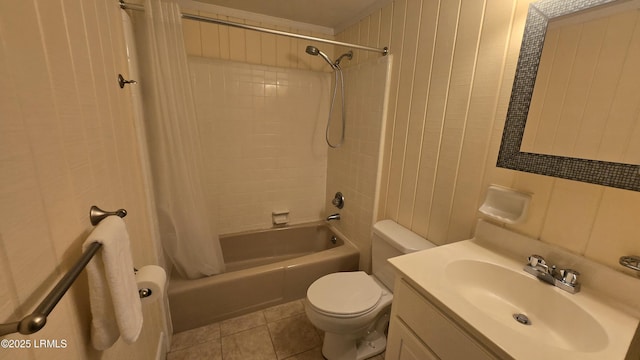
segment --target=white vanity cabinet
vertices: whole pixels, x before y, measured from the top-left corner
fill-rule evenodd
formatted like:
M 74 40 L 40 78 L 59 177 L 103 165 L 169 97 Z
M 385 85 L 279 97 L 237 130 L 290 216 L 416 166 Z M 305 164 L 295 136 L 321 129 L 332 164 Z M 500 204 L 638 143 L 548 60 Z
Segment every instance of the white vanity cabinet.
M 456 360 L 518 359 L 523 360 L 558 359 L 567 360 L 640 359 L 640 309 L 637 302 L 640 297 L 640 282 L 636 279 L 561 249 L 515 233 L 496 225 L 479 221 L 474 238 L 391 258 L 387 261 L 396 269 L 396 276 L 386 360 L 423 358 L 427 359 Z M 569 264 L 581 272 L 582 291 L 574 294 L 543 282 L 522 269 L 531 253 L 551 257 L 558 264 Z M 531 321 L 522 321 L 522 314 Z
M 462 359 L 485 360 L 500 359 L 471 335 L 440 310 L 422 294 L 407 280 L 400 276 L 396 278 L 393 302 L 385 360 L 457 360 Z

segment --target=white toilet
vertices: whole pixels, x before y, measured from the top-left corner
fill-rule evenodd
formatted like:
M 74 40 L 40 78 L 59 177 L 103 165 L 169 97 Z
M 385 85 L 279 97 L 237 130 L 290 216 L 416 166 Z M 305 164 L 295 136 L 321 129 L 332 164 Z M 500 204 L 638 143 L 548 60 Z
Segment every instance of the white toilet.
M 385 330 L 388 326 L 391 304 L 393 298 L 394 272 L 391 266 L 386 260 L 393 257 L 433 247 L 435 245 L 391 220 L 383 220 L 373 225 L 372 246 L 372 276 L 363 271 L 333 273 L 322 277 L 309 286 L 305 303 L 305 311 L 310 321 L 318 328 L 325 332 L 322 354 L 329 360 L 357 360 L 366 359 L 383 352 L 386 346 Z

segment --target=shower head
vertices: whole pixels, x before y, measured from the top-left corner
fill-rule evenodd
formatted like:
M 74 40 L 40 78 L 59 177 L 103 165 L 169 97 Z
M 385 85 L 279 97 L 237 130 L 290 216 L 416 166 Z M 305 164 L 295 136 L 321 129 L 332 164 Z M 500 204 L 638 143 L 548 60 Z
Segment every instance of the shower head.
M 342 54 L 334 63 L 335 66 L 339 67 L 339 65 L 341 61 L 344 57 L 347 57 L 350 61 L 353 57 L 353 50 L 352 52 L 351 50 L 346 53 Z
M 319 51 L 320 50 L 316 47 L 309 45 L 306 48 L 306 52 L 311 55 L 315 55 L 314 56 L 318 55 Z
M 316 56 L 319 55 L 330 65 L 332 69 L 336 70 L 337 66 L 333 63 L 331 61 L 328 56 L 317 48 L 317 47 L 310 45 L 306 47 L 306 53 Z

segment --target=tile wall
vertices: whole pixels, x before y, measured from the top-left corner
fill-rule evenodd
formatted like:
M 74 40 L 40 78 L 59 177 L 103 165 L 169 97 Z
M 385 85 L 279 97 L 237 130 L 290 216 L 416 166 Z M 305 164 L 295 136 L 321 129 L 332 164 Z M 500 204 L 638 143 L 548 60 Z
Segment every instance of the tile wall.
M 129 93 L 119 88 L 116 81 L 119 71 L 126 75 L 121 19 L 117 2 L 72 0 L 58 1 L 1 1 L 0 4 L 0 185 L 0 323 L 16 321 L 32 311 L 58 280 L 79 259 L 82 244 L 92 228 L 88 218 L 89 207 L 95 204 L 107 209 L 127 208 L 129 214 L 125 221 L 130 232 L 134 262 L 138 266 L 158 263 L 156 245 L 151 237 L 151 225 L 148 219 L 144 188 Z M 129 346 L 121 342 L 103 353 L 93 350 L 89 338 L 90 317 L 86 276 L 84 272 L 51 313 L 43 330 L 31 336 L 11 335 L 7 338 L 25 339 L 66 340 L 67 347 L 58 348 L 0 349 L 0 359 L 143 359 L 155 356 L 164 315 L 160 302 L 144 307 L 145 326 L 137 343 Z
M 371 63 L 348 74 L 346 83 L 349 118 L 356 117 L 357 121 L 347 123 L 347 141 L 345 147 L 337 150 L 325 150 L 329 148 L 324 144 L 324 152 L 328 151 L 326 196 L 323 202 L 324 212 L 320 213 L 318 219 L 323 218 L 337 210 L 329 205 L 336 191 L 342 191 L 347 198 L 347 206 L 343 212 L 343 218 L 337 225 L 350 239 L 363 249 L 363 268 L 369 268 L 370 229 L 374 210 L 378 163 L 372 159 L 377 156 L 379 141 L 376 137 L 383 122 L 382 100 L 385 90 L 384 85 L 377 86 L 385 75 L 386 61 L 377 54 L 356 50 L 353 57 L 363 60 L 372 59 Z M 228 59 L 247 63 L 326 72 L 331 71 L 323 59 L 305 54 L 305 47 L 310 44 L 318 47 L 332 59 L 349 49 L 239 29 L 231 28 L 225 26 L 184 20 L 185 40 L 188 54 L 216 59 Z M 267 18 L 263 21 L 254 21 L 214 14 L 209 11 L 199 11 L 198 14 L 227 20 L 324 38 L 333 39 L 332 35 L 290 27 L 272 26 Z M 371 22 L 380 29 L 371 32 L 369 45 L 376 46 L 387 43 L 391 17 L 381 17 L 382 23 Z M 326 115 L 321 118 L 321 125 L 318 136 L 324 137 Z M 391 15 L 391 6 L 382 10 L 383 14 Z M 338 120 L 333 120 L 338 129 L 341 125 Z M 349 66 L 350 61 L 344 60 L 342 65 Z M 329 95 L 329 89 L 323 95 Z M 329 107 L 328 103 L 322 110 Z
M 348 238 L 361 248 L 363 253 L 361 267 L 368 270 L 370 263 L 370 231 L 374 216 L 378 178 L 378 154 L 380 142 L 380 134 L 385 112 L 382 107 L 385 92 L 384 79 L 386 75 L 387 59 L 373 53 L 356 50 L 353 56 L 363 62 L 369 58 L 371 62 L 345 72 L 348 116 L 345 146 L 338 149 L 329 149 L 328 145 L 323 145 L 328 157 L 325 168 L 326 192 L 322 191 L 324 197 L 321 207 L 311 209 L 317 213 L 317 219 L 321 219 L 334 212 L 341 212 L 342 220 L 334 223 Z M 334 46 L 217 25 L 183 20 L 188 54 L 217 59 L 227 59 L 254 64 L 275 65 L 279 67 L 330 72 L 329 67 L 321 58 L 305 54 L 305 47 L 310 44 L 318 47 L 333 59 L 349 49 Z M 214 14 L 209 11 L 198 11 L 200 15 L 324 38 L 333 39 L 332 35 L 315 31 L 301 30 L 294 27 L 273 26 L 267 17 L 262 21 L 254 21 Z M 380 28 L 371 32 L 369 46 L 387 43 L 390 18 L 382 18 L 382 23 L 371 22 Z M 341 211 L 331 206 L 330 202 L 336 191 L 342 191 L 347 199 L 345 208 Z M 332 139 L 339 139 L 336 129 L 340 129 L 339 92 L 332 127 Z M 323 144 L 327 116 L 322 114 L 317 132 Z M 359 62 L 344 60 L 342 64 L 346 67 Z M 391 6 L 381 10 L 385 14 L 391 14 Z M 322 92 L 328 97 L 332 87 Z M 321 110 L 328 111 L 329 105 L 328 101 Z M 257 213 L 248 208 L 241 213 Z M 333 75 L 328 75 L 331 85 L 334 80 Z M 256 181 L 253 188 L 258 189 L 261 185 Z M 225 215 L 219 214 L 221 221 Z M 270 209 L 264 207 L 263 213 Z M 261 214 L 262 220 L 266 214 Z
M 495 165 L 521 41 L 529 0 L 505 0 L 487 1 L 467 0 L 445 1 L 419 0 L 398 0 L 336 36 L 337 40 L 389 46 L 394 57 L 383 169 L 384 176 L 378 218 L 391 218 L 436 243 L 443 244 L 468 238 L 472 235 L 479 205 L 489 184 L 499 184 L 534 193 L 529 219 L 514 229 L 543 241 L 556 244 L 617 269 L 618 256 L 640 252 L 640 242 L 636 239 L 640 231 L 640 193 L 496 168 Z M 350 64 L 362 61 L 358 54 Z
M 393 60 L 390 56 L 369 59 L 345 70 L 346 119 L 345 140 L 341 147 L 328 149 L 328 161 L 326 190 L 327 194 L 326 210 L 327 214 L 337 212 L 341 214 L 341 220 L 333 223 L 337 228 L 361 250 L 360 269 L 370 270 L 370 246 L 371 228 L 376 216 L 375 212 L 380 178 L 379 156 L 381 144 L 381 134 L 385 124 L 386 115 L 385 99 L 388 89 L 386 80 Z M 341 124 L 340 95 L 338 95 L 332 117 L 331 130 L 331 140 L 333 144 L 339 143 Z M 345 206 L 340 211 L 330 203 L 337 191 L 342 192 L 345 199 Z
M 290 210 L 290 224 L 321 220 L 324 214 L 327 154 L 324 138 L 324 128 L 329 110 L 330 75 L 322 72 L 249 64 L 231 61 L 191 57 L 190 62 L 201 141 L 206 161 L 204 176 L 211 221 L 217 221 L 220 234 L 272 227 L 272 212 L 284 209 Z

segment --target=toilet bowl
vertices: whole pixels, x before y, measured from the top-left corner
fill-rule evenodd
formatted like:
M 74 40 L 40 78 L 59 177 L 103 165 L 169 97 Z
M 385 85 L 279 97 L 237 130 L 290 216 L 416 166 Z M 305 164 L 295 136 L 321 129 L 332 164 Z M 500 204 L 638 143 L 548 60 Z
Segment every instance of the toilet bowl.
M 306 315 L 314 325 L 325 332 L 325 338 L 322 351 L 325 357 L 332 360 L 351 359 L 365 359 L 381 353 L 386 348 L 386 338 L 385 333 L 388 322 L 393 295 L 387 288 L 373 277 L 362 271 L 355 272 L 333 273 L 319 279 L 309 287 L 305 307 Z
M 389 219 L 374 224 L 372 243 L 372 265 L 374 274 L 370 275 L 363 271 L 333 273 L 322 277 L 309 286 L 305 303 L 305 312 L 311 323 L 325 332 L 322 353 L 329 360 L 358 360 L 370 358 L 384 351 L 386 347 L 386 335 L 393 296 L 392 292 L 394 279 L 393 270 L 387 262 L 388 258 L 436 246 Z

